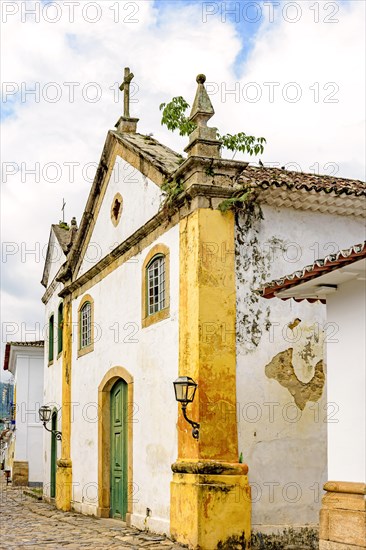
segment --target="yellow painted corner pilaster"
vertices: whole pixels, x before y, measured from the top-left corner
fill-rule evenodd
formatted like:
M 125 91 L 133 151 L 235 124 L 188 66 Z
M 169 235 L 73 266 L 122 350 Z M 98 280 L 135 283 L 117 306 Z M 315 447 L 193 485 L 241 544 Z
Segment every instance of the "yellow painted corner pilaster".
M 235 221 L 232 212 L 224 213 L 210 209 L 199 209 L 180 222 L 180 287 L 179 376 L 191 376 L 199 385 L 193 405 L 188 406 L 188 416 L 200 424 L 199 441 L 193 439 L 190 426 L 184 419 L 179 409 L 178 418 L 178 460 L 173 466 L 173 480 L 171 484 L 171 514 L 170 529 L 172 537 L 192 549 L 207 550 L 240 548 L 249 548 L 251 527 L 251 503 L 246 464 L 238 464 L 237 420 L 236 415 L 236 288 L 235 261 Z
M 55 500 L 56 506 L 59 510 L 65 511 L 69 511 L 71 509 L 72 491 L 72 471 L 71 460 L 62 459 L 62 458 L 57 461 L 56 482 L 56 496 Z
M 235 548 L 248 548 L 251 534 L 251 508 L 250 489 L 246 475 L 222 475 L 182 474 L 174 473 L 171 485 L 171 537 L 192 549 L 209 550 L 231 550 Z
M 61 459 L 57 461 L 56 482 L 56 504 L 57 508 L 65 511 L 71 510 L 72 490 L 72 478 L 71 447 L 71 371 L 72 349 L 72 303 L 70 298 L 65 300 L 63 310 L 63 344 L 62 367 L 62 426 Z
M 194 403 L 189 408 L 189 415 L 201 425 L 199 442 L 192 439 L 190 427 L 180 413 L 178 425 L 178 459 L 196 459 L 219 460 L 237 462 L 238 458 L 236 411 L 236 301 L 234 237 L 235 233 L 234 217 L 231 212 L 225 213 L 209 209 L 198 209 L 180 223 L 180 321 L 179 344 L 179 375 L 191 376 L 199 384 Z

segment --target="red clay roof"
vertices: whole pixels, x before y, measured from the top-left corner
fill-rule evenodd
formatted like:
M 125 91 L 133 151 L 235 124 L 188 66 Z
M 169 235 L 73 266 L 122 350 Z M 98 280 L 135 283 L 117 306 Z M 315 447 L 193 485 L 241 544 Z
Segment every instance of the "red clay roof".
M 4 357 L 4 361 L 3 370 L 8 370 L 10 355 L 11 346 L 15 346 L 34 347 L 43 347 L 44 345 L 44 340 L 41 340 L 37 341 L 15 342 L 10 342 L 6 343 L 5 353 Z
M 366 257 L 366 240 L 363 243 L 354 245 L 348 249 L 338 251 L 337 253 L 331 254 L 322 259 L 318 259 L 314 263 L 304 267 L 304 268 L 293 273 L 267 283 L 259 290 L 263 298 L 273 298 L 278 292 L 298 285 L 304 282 L 318 277 L 351 263 L 353 263 Z M 307 298 L 309 302 L 318 301 L 315 299 Z
M 247 166 L 240 177 L 239 181 L 244 180 L 254 184 L 264 189 L 271 187 L 283 187 L 289 190 L 300 190 L 330 193 L 334 193 L 338 195 L 347 195 L 366 196 L 366 185 L 364 181 L 336 177 L 325 175 L 319 175 L 281 169 L 270 167 L 263 167 Z

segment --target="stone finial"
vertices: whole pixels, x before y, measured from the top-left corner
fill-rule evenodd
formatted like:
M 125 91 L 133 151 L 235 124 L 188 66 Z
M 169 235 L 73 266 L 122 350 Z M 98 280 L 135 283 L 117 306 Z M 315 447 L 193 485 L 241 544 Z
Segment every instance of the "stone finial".
M 69 252 L 72 246 L 78 229 L 77 224 L 76 218 L 74 217 L 73 217 L 70 224 L 70 236 L 68 245 L 67 246 Z
M 189 136 L 189 143 L 185 150 L 189 156 L 199 156 L 213 158 L 220 158 L 220 151 L 221 143 L 217 138 L 217 129 L 208 127 L 206 122 L 211 119 L 215 112 L 204 84 L 207 77 L 203 74 L 199 74 L 196 79 L 198 85 L 196 94 L 190 115 L 190 121 L 198 126 Z
M 198 85 L 197 91 L 191 111 L 190 117 L 190 121 L 194 122 L 199 126 L 207 126 L 207 121 L 213 116 L 215 112 L 211 102 L 204 85 L 207 77 L 203 74 L 199 74 L 196 78 Z
M 134 75 L 127 66 L 124 70 L 124 79 L 119 88 L 120 90 L 124 92 L 124 115 L 120 117 L 118 121 L 115 126 L 118 132 L 127 133 L 136 133 L 137 123 L 139 119 L 130 117 L 130 85 Z

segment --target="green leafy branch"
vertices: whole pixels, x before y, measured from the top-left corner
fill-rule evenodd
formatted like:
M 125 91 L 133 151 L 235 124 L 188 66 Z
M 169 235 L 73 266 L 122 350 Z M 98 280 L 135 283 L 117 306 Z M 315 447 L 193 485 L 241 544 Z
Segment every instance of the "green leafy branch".
M 234 135 L 228 134 L 222 136 L 218 136 L 224 147 L 235 152 L 239 151 L 244 153 L 248 153 L 250 156 L 255 155 L 262 154 L 264 150 L 264 144 L 266 143 L 266 139 L 263 137 L 256 138 L 253 136 L 247 136 L 244 132 L 240 132 Z
M 180 135 L 183 136 L 191 134 L 196 127 L 189 119 L 186 115 L 186 111 L 190 106 L 186 100 L 181 96 L 171 98 L 173 99 L 168 103 L 162 103 L 159 107 L 162 114 L 161 124 L 166 126 L 169 130 L 174 131 L 178 130 Z M 234 152 L 234 154 L 239 151 L 251 155 L 257 155 L 263 153 L 266 140 L 263 136 L 258 138 L 247 135 L 244 131 L 236 134 L 227 134 L 223 135 L 217 134 L 217 138 L 222 142 L 223 147 Z
M 179 130 L 179 134 L 182 136 L 189 135 L 196 127 L 195 123 L 190 122 L 188 117 L 185 116 L 185 113 L 190 106 L 182 96 L 178 96 L 173 98 L 168 104 L 162 103 L 159 107 L 160 111 L 162 111 L 162 115 L 161 124 L 166 126 L 171 131 Z

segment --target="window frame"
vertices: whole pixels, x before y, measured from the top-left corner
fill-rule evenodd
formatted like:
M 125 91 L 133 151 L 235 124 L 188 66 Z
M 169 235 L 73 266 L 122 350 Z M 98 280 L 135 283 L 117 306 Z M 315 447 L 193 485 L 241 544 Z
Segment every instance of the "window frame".
M 146 275 L 147 279 L 146 290 L 146 296 L 145 298 L 147 302 L 146 305 L 147 316 L 153 315 L 165 309 L 166 297 L 166 277 L 165 273 L 166 269 L 166 257 L 162 254 L 156 254 L 149 262 L 146 267 Z M 159 260 L 163 260 L 164 270 L 164 306 L 159 308 L 161 300 L 160 299 L 160 289 L 159 292 L 159 296 L 157 305 L 158 305 L 159 310 L 150 312 L 150 270 L 155 262 Z M 159 271 L 158 276 L 158 285 L 162 284 L 161 283 L 160 278 L 161 274 Z M 153 288 L 156 286 L 154 284 Z
M 94 350 L 94 301 L 92 297 L 88 294 L 81 299 L 78 309 L 78 358 Z M 82 346 L 82 314 L 83 310 L 87 304 L 90 304 L 90 343 L 86 345 Z
M 57 311 L 57 349 L 58 355 L 57 353 L 57 358 L 59 358 L 62 353 L 63 349 L 63 319 L 64 321 L 63 312 L 64 308 L 63 306 L 63 302 L 62 300 L 59 304 Z
M 49 317 L 48 328 L 48 365 L 49 365 L 53 364 L 54 360 L 54 314 L 53 311 Z
M 170 314 L 170 252 L 168 247 L 163 244 L 157 244 L 149 251 L 145 258 L 142 268 L 142 328 L 145 328 L 164 319 L 169 318 Z M 165 303 L 163 308 L 158 311 L 153 313 L 149 313 L 149 268 L 154 261 L 160 257 L 164 258 L 164 270 L 165 292 Z

